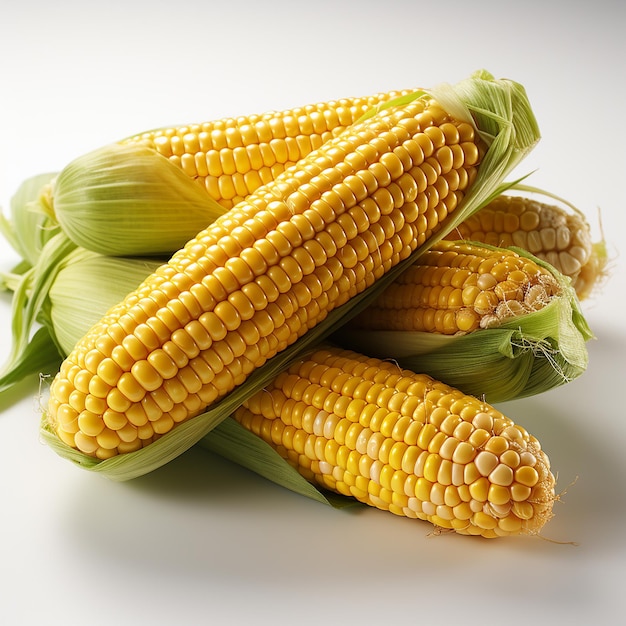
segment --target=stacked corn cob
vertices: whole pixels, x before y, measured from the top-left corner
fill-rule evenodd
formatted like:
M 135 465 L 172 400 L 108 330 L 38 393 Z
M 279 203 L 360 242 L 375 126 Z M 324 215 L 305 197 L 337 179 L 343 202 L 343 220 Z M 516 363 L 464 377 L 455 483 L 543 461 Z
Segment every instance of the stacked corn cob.
M 200 440 L 211 447 L 211 431 L 239 423 L 265 440 L 306 478 L 363 502 L 464 533 L 491 536 L 538 531 L 549 517 L 555 489 L 547 458 L 534 438 L 490 406 L 425 376 L 331 346 L 309 354 L 325 338 L 336 340 L 374 322 L 385 332 L 471 334 L 545 310 L 553 302 L 567 303 L 580 360 L 570 372 L 585 369 L 584 341 L 590 336 L 567 280 L 558 270 L 527 254 L 440 240 L 462 232 L 461 239 L 474 239 L 472 216 L 498 214 L 503 179 L 539 138 L 534 119 L 520 86 L 479 73 L 455 89 L 397 92 L 278 113 L 137 135 L 70 164 L 58 177 L 49 177 L 39 194 L 40 219 L 52 222 L 50 241 L 25 244 L 5 222 L 4 231 L 24 257 L 25 266 L 5 280 L 9 287 L 31 296 L 31 323 L 37 314 L 61 353 L 66 356 L 52 384 L 42 434 L 56 451 L 79 464 L 119 479 L 146 473 Z M 78 266 L 113 262 L 134 270 L 121 293 L 106 293 L 80 335 L 62 334 L 64 282 Z M 86 227 L 84 213 L 96 209 L 110 223 L 111 211 L 150 210 L 157 204 L 157 219 L 144 220 L 146 233 L 109 232 L 104 240 L 98 222 Z M 566 252 L 564 230 L 558 230 L 559 261 L 578 278 L 594 254 L 582 220 L 574 229 L 573 252 Z M 174 253 L 181 236 L 190 240 L 165 263 L 122 257 Z M 510 216 L 501 220 L 507 233 L 540 224 L 522 215 L 514 225 Z M 495 123 L 502 110 L 487 110 L 504 96 L 515 117 Z M 388 317 L 375 311 L 399 308 L 385 303 L 390 298 L 412 313 Z M 181 206 L 190 207 L 189 218 L 174 230 L 169 227 Z M 104 190 L 121 180 L 116 204 Z M 42 273 L 40 259 L 53 260 Z M 16 360 L 23 367 L 27 350 Z M 428 371 L 428 357 L 419 366 Z

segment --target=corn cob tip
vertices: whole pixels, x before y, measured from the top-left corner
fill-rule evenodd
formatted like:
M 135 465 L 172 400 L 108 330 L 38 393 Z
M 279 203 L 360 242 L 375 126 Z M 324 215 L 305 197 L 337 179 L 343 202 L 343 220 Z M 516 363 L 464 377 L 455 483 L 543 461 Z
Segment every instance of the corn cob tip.
M 496 327 L 511 319 L 540 310 L 561 293 L 561 286 L 553 274 L 527 257 L 510 250 L 463 241 L 442 240 L 436 243 L 382 292 L 370 306 L 347 323 L 347 327 L 373 330 L 418 331 L 448 335 L 460 335 L 480 329 Z
M 503 248 L 516 247 L 527 251 L 556 268 L 559 272 L 570 279 L 579 299 L 584 300 L 601 284 L 605 271 L 607 258 L 604 240 L 594 243 L 590 225 L 583 213 L 568 202 L 542 190 L 524 186 L 523 189 L 554 198 L 555 202 L 540 202 L 535 197 L 509 193 L 500 195 L 456 227 L 446 238 L 469 240 Z

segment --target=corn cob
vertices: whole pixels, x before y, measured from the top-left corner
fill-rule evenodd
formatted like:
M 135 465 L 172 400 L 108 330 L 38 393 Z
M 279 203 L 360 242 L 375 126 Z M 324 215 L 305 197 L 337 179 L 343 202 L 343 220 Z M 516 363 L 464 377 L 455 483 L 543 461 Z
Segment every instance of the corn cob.
M 448 213 L 452 213 L 475 176 L 482 149 L 477 144 L 471 124 L 454 120 L 433 100 L 421 97 L 404 106 L 390 107 L 326 144 L 225 215 L 187 244 L 88 334 L 65 360 L 51 387 L 48 421 L 66 444 L 102 459 L 141 448 L 228 393 L 269 358 L 290 345 L 333 310 L 363 290 L 428 239 Z
M 201 123 L 170 127 L 146 132 L 124 139 L 119 143 L 143 145 L 157 152 L 182 169 L 188 176 L 201 182 L 211 196 L 224 207 L 231 208 L 261 186 L 273 180 L 276 176 L 352 124 L 371 109 L 387 101 L 409 94 L 413 90 L 396 90 L 363 97 L 346 98 L 301 106 L 291 109 L 222 119 Z
M 568 211 L 558 205 L 543 203 L 529 197 L 503 194 L 469 217 L 447 236 L 448 239 L 466 239 L 501 247 L 515 246 L 527 250 L 539 258 L 546 261 L 570 279 L 580 299 L 587 298 L 602 275 L 606 261 L 606 253 L 602 242 L 593 243 L 588 222 L 580 211 Z
M 464 241 L 445 241 L 438 242 L 384 290 L 372 304 L 348 323 L 351 327 L 374 330 L 419 331 L 452 335 L 500 325 L 505 321 L 541 309 L 561 292 L 561 287 L 552 273 L 529 258 L 523 257 L 511 250 L 480 246 Z
M 400 369 L 395 364 L 328 346 L 299 359 L 269 385 L 245 401 L 234 413 L 234 419 L 265 441 L 312 483 L 401 516 L 427 520 L 439 527 L 463 534 L 487 537 L 538 532 L 551 516 L 555 485 L 548 459 L 537 440 L 493 407 L 427 376 Z

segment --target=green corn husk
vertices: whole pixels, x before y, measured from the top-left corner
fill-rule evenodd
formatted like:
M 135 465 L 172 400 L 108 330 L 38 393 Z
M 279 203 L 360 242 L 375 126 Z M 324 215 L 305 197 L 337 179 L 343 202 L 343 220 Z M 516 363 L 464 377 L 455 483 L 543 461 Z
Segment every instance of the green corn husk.
M 28 264 L 22 273 L 7 274 L 4 278 L 4 287 L 12 289 L 11 333 L 12 337 L 11 348 L 0 371 L 0 393 L 3 393 L 25 378 L 30 375 L 50 373 L 59 368 L 60 356 L 54 341 L 46 327 L 38 327 L 47 304 L 48 293 L 63 262 L 76 246 L 61 232 L 57 232 L 42 246 L 38 259 L 32 267 Z
M 454 87 L 442 86 L 429 91 L 419 91 L 412 94 L 412 99 L 431 95 L 459 118 L 467 120 L 475 124 L 489 146 L 474 183 L 461 204 L 436 235 L 368 289 L 338 308 L 330 312 L 325 321 L 309 331 L 290 347 L 272 358 L 252 373 L 248 380 L 209 408 L 206 412 L 176 426 L 172 431 L 140 450 L 101 461 L 71 448 L 60 441 L 48 425 L 45 413 L 42 417 L 41 437 L 59 455 L 85 469 L 100 473 L 114 480 L 127 480 L 147 473 L 165 464 L 201 440 L 228 417 L 247 398 L 262 388 L 304 351 L 311 348 L 340 328 L 346 319 L 368 305 L 388 283 L 415 261 L 418 256 L 453 229 L 457 223 L 478 209 L 510 185 L 503 181 L 540 139 L 538 126 L 522 85 L 506 79 L 497 80 L 482 70 Z
M 68 354 L 81 337 L 113 306 L 134 289 L 162 263 L 154 259 L 134 257 L 130 258 L 105 256 L 78 247 L 65 260 L 49 290 L 49 305 L 46 311 L 48 328 L 60 350 L 64 355 Z
M 13 304 L 13 349 L 0 377 L 0 394 L 28 376 L 51 372 L 57 369 L 61 361 L 71 350 L 80 338 L 115 304 L 120 301 L 163 262 L 152 258 L 129 257 L 110 257 L 76 247 L 61 234 L 49 246 L 44 246 L 42 260 L 22 275 L 7 275 L 6 284 L 14 291 Z M 32 336 L 31 332 L 36 326 L 40 326 Z
M 343 328 L 334 339 L 340 345 L 375 357 L 393 359 L 400 367 L 426 373 L 470 395 L 480 397 L 491 403 L 506 401 L 538 394 L 562 385 L 580 376 L 587 369 L 588 359 L 586 344 L 593 335 L 581 311 L 579 301 L 570 280 L 546 262 L 519 248 L 510 248 L 523 257 L 528 258 L 552 273 L 560 287 L 560 293 L 540 310 L 513 318 L 496 327 L 480 329 L 465 334 L 449 335 L 417 331 L 367 330 Z M 498 248 L 481 243 L 476 245 L 492 249 Z
M 46 242 L 59 232 L 60 226 L 47 212 L 43 192 L 55 176 L 55 173 L 44 173 L 27 179 L 20 185 L 11 199 L 9 219 L 0 210 L 0 232 L 24 262 L 12 271 L 18 275 L 36 263 Z
M 163 256 L 181 248 L 185 243 L 227 210 L 216 202 L 204 188 L 167 159 L 153 150 L 140 145 L 111 144 L 79 157 L 66 166 L 54 181 L 50 201 L 50 211 L 70 239 L 77 245 L 89 250 L 112 256 Z

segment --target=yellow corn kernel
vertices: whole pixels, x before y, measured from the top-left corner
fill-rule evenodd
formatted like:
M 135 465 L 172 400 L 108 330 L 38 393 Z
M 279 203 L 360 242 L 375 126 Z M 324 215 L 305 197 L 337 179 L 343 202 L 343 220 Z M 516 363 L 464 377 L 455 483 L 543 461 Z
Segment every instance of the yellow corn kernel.
M 382 292 L 378 298 L 361 313 L 347 323 L 348 327 L 374 330 L 421 331 L 451 335 L 470 332 L 476 329 L 494 327 L 509 319 L 535 311 L 549 303 L 561 291 L 558 283 L 549 271 L 509 250 L 487 248 L 464 241 L 444 241 L 436 243 Z
M 314 353 L 296 360 L 288 369 L 277 376 L 269 386 L 246 401 L 234 414 L 234 419 L 247 428 L 257 419 L 292 424 L 294 420 L 285 409 L 298 406 L 290 402 L 297 387 L 293 379 L 305 379 L 309 385 L 313 376 L 320 394 L 333 399 L 326 403 L 322 419 L 333 420 L 333 402 L 339 405 L 345 390 L 357 390 L 378 379 L 378 393 L 359 405 L 360 415 L 353 415 L 356 424 L 367 419 L 367 442 L 360 448 L 341 445 L 353 476 L 349 479 L 359 487 L 350 491 L 353 497 L 369 505 L 399 514 L 426 520 L 440 527 L 454 529 L 457 533 L 488 537 L 537 532 L 550 517 L 554 494 L 554 479 L 549 470 L 549 462 L 536 439 L 524 431 L 513 427 L 513 423 L 493 407 L 430 378 L 354 352 L 322 346 Z M 433 430 L 435 434 L 423 445 L 418 441 L 397 440 L 379 432 L 386 420 L 380 419 L 377 427 L 365 416 L 370 406 L 389 413 L 387 394 L 389 390 L 396 393 L 406 393 L 424 403 L 426 397 L 439 397 L 426 415 L 433 416 L 434 424 L 428 417 L 400 416 L 419 423 L 422 431 Z M 322 487 L 344 493 L 329 477 L 335 471 L 306 473 L 314 460 L 312 456 L 293 465 L 309 480 Z M 276 404 L 284 408 L 273 414 L 256 412 L 261 404 L 260 398 L 267 395 L 282 397 Z M 339 445 L 332 437 L 332 430 L 318 423 L 317 430 L 325 442 L 320 451 Z M 450 461 L 427 449 L 430 442 L 441 435 L 443 439 L 438 449 L 453 458 L 460 448 L 459 459 Z M 285 458 L 289 458 L 289 442 L 263 438 Z M 480 448 L 491 448 L 487 453 L 471 443 L 470 430 L 487 432 L 487 440 L 480 438 Z M 327 455 L 320 461 L 330 467 L 340 468 L 339 454 Z M 452 432 L 463 431 L 465 438 L 462 442 L 438 428 L 445 425 L 449 431 L 451 424 L 456 424 Z M 334 378 L 340 379 L 342 392 L 335 392 Z M 386 445 L 391 452 L 387 455 L 379 455 Z M 303 437 L 311 435 L 311 431 L 303 431 Z M 418 395 L 412 396 L 410 389 L 417 390 Z
M 425 192 L 437 182 L 434 140 L 443 138 L 432 129 L 443 124 L 456 124 L 460 136 L 471 137 L 473 130 L 470 124 L 453 120 L 433 99 L 419 98 L 409 103 L 390 107 L 351 127 L 350 131 L 333 138 L 208 226 L 115 307 L 72 350 L 52 384 L 47 422 L 53 432 L 63 428 L 68 382 L 67 371 L 76 366 L 75 378 L 84 375 L 90 395 L 101 399 L 116 398 L 115 411 L 125 412 L 151 398 L 149 421 L 154 426 L 143 445 L 149 443 L 233 390 L 268 359 L 288 347 L 335 309 L 362 292 L 421 245 L 435 232 L 448 210 L 441 197 L 433 212 L 433 219 L 425 224 L 416 208 L 420 172 L 431 181 Z M 360 173 L 372 175 L 367 199 L 377 202 L 379 211 L 364 212 L 346 179 Z M 463 162 L 467 186 L 474 180 L 483 148 L 465 140 L 462 149 L 468 153 Z M 317 264 L 297 261 L 308 256 L 297 252 L 314 239 L 335 250 Z M 119 364 L 111 356 L 118 346 L 143 342 L 147 356 L 136 360 L 129 354 Z M 307 183 L 319 190 L 316 198 L 294 213 L 292 201 Z M 380 158 L 403 145 L 411 157 L 411 169 L 401 172 L 401 161 Z M 109 438 L 101 449 L 89 439 L 83 452 L 100 458 L 114 454 Z M 253 250 L 263 259 L 259 272 L 246 261 L 243 252 Z M 215 375 L 198 378 L 193 360 L 202 359 Z M 356 152 L 369 155 L 356 174 L 348 163 Z M 380 228 L 382 246 L 369 247 L 367 235 Z M 188 330 L 195 321 L 201 325 L 202 346 L 197 345 L 198 330 Z M 302 297 L 303 285 L 321 297 Z M 153 301 L 154 306 L 138 309 L 137 302 Z M 308 403 L 312 390 L 302 390 L 302 400 Z M 97 364 L 95 373 L 86 369 L 87 362 Z M 369 213 L 376 219 L 370 225 L 363 221 Z M 384 243 L 390 250 L 381 254 Z M 385 445 L 380 454 L 389 455 Z M 123 409 L 122 396 L 129 402 Z M 95 359 L 93 351 L 103 355 Z

